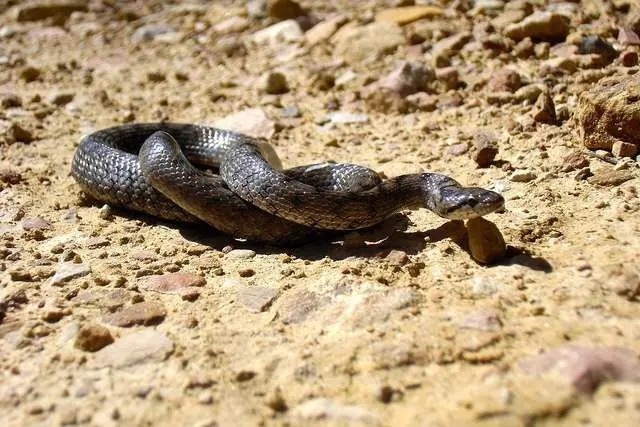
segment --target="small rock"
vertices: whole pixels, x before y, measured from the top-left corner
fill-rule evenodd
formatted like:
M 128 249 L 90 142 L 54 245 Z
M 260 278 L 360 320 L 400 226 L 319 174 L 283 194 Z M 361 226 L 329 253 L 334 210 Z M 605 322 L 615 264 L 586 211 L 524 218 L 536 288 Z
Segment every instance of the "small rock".
M 90 266 L 83 264 L 77 264 L 70 262 L 64 262 L 66 263 L 61 263 L 53 277 L 51 278 L 50 285 L 55 286 L 60 286 L 65 283 L 75 278 L 82 277 L 87 275 L 91 273 L 91 270 Z
M 15 11 L 15 18 L 17 22 L 27 22 L 38 21 L 48 19 L 52 19 L 56 23 L 61 23 L 67 20 L 73 12 L 85 12 L 89 9 L 87 6 L 88 2 L 80 0 L 58 0 L 56 1 L 42 1 L 30 2 L 24 5 L 19 6 Z
M 19 184 L 23 179 L 21 173 L 11 168 L 0 166 L 0 182 L 11 185 Z
M 569 21 L 566 16 L 559 13 L 549 12 L 536 12 L 520 22 L 509 25 L 504 29 L 504 35 L 516 41 L 519 41 L 528 37 L 535 41 L 540 41 L 559 42 L 564 41 L 569 33 L 570 29 Z
M 213 126 L 216 127 L 229 130 L 250 136 L 256 138 L 261 138 L 268 139 L 272 138 L 276 131 L 275 122 L 268 117 L 264 110 L 257 108 L 250 108 L 238 112 L 225 117 L 215 122 Z
M 28 83 L 36 80 L 40 78 L 41 74 L 41 70 L 37 68 L 32 66 L 25 66 L 25 67 L 21 69 L 20 74 L 21 79 Z
M 538 98 L 533 108 L 533 117 L 536 122 L 550 124 L 557 124 L 557 118 L 555 109 L 555 105 L 552 97 L 550 91 L 544 91 Z
M 563 159 L 563 164 L 561 170 L 563 172 L 569 172 L 581 169 L 589 166 L 589 161 L 581 151 L 575 150 Z
M 166 35 L 174 34 L 177 32 L 173 26 L 165 24 L 147 24 L 137 29 L 132 36 L 132 41 L 137 43 L 138 42 L 146 42 L 155 40 L 161 36 Z
M 174 346 L 170 339 L 161 332 L 151 329 L 147 329 L 130 334 L 120 338 L 114 343 L 98 351 L 95 358 L 95 365 L 97 368 L 110 367 L 120 368 L 152 362 L 157 362 L 164 361 L 173 351 Z
M 495 224 L 481 217 L 468 220 L 466 225 L 468 233 L 469 249 L 473 258 L 477 261 L 483 264 L 490 264 L 498 260 L 504 256 L 506 252 L 506 244 L 501 233 Z
M 268 94 L 282 94 L 288 92 L 289 90 L 286 77 L 283 73 L 279 72 L 267 72 L 261 76 L 258 85 L 259 90 Z
M 621 45 L 626 46 L 640 46 L 640 37 L 632 29 L 626 28 L 620 28 L 618 35 L 618 41 Z
M 249 28 L 251 24 L 249 20 L 243 17 L 238 16 L 234 16 L 230 18 L 217 24 L 212 27 L 217 34 L 224 35 L 235 33 L 239 33 L 244 31 Z
M 74 93 L 66 91 L 57 91 L 49 95 L 47 99 L 48 103 L 58 106 L 62 106 L 67 104 L 71 102 L 74 98 Z
M 489 132 L 478 132 L 475 136 L 472 154 L 472 158 L 480 168 L 484 168 L 490 166 L 493 162 L 498 152 L 498 141 L 497 136 Z
M 606 169 L 597 172 L 592 176 L 588 180 L 588 182 L 594 185 L 606 187 L 612 187 L 617 186 L 636 177 L 634 175 L 631 171 L 622 170 Z
M 284 412 L 288 410 L 288 406 L 283 396 L 280 388 L 278 387 L 266 398 L 265 402 L 268 407 L 277 412 Z
M 537 175 L 532 171 L 525 169 L 518 169 L 513 172 L 510 178 L 511 183 L 512 182 L 519 182 L 524 183 L 532 181 L 536 179 Z
M 247 3 L 247 15 L 253 18 L 259 19 L 267 17 L 267 6 L 268 8 L 267 0 L 249 0 Z
M 421 63 L 405 61 L 391 72 L 388 76 L 381 80 L 380 85 L 393 91 L 404 97 L 408 95 L 426 90 L 428 84 L 435 80 L 435 73 L 431 68 Z
M 445 38 L 439 41 L 432 47 L 431 54 L 434 59 L 437 63 L 437 58 L 449 58 L 453 56 L 463 48 L 473 37 L 470 32 L 461 32 Z M 441 64 L 437 64 L 438 68 L 450 66 L 447 62 Z
M 454 90 L 458 87 L 460 83 L 459 74 L 458 70 L 454 67 L 445 67 L 437 69 L 435 73 L 435 77 L 437 81 L 443 83 L 445 91 L 450 90 Z
M 437 7 L 424 5 L 419 5 L 415 6 L 409 6 L 386 9 L 381 11 L 376 14 L 375 19 L 378 22 L 388 22 L 399 25 L 405 25 L 424 18 L 441 16 L 444 12 L 443 9 Z
M 409 258 L 406 252 L 399 250 L 391 250 L 385 258 L 391 265 L 399 267 L 403 266 L 409 262 Z
M 634 351 L 625 348 L 613 347 L 585 347 L 569 345 L 554 349 L 542 354 L 530 357 L 520 363 L 521 369 L 527 373 L 537 375 L 553 371 L 564 377 L 581 393 L 591 394 L 605 381 L 617 381 L 640 382 L 640 363 Z
M 101 325 L 94 324 L 90 324 L 81 327 L 76 336 L 74 347 L 84 351 L 95 352 L 114 342 L 114 340 L 109 330 Z
M 612 154 L 619 158 L 623 157 L 627 157 L 634 158 L 638 153 L 638 146 L 633 144 L 621 141 L 616 141 L 612 147 Z
M 362 408 L 355 406 L 340 405 L 326 398 L 319 397 L 308 400 L 300 404 L 293 409 L 293 415 L 306 420 L 332 420 L 337 423 L 361 423 L 374 425 L 378 425 L 380 421 L 374 414 Z
M 638 53 L 634 50 L 626 50 L 621 53 L 620 57 L 620 61 L 624 67 L 634 67 L 638 65 Z
M 339 124 L 360 123 L 365 123 L 369 121 L 369 118 L 367 114 L 359 114 L 355 113 L 345 112 L 337 111 L 339 112 L 333 112 L 328 115 L 329 120 L 333 123 Z
M 464 154 L 467 153 L 469 148 L 467 143 L 458 143 L 449 147 L 447 151 L 449 155 L 455 156 L 459 156 Z
M 520 88 L 522 84 L 520 74 L 515 71 L 508 69 L 502 69 L 497 72 L 493 74 L 487 85 L 488 91 L 493 92 L 509 92 L 513 93 Z
M 341 30 L 333 39 L 335 46 L 334 55 L 344 59 L 347 63 L 359 63 L 370 58 L 376 58 L 393 51 L 399 46 L 405 44 L 406 40 L 400 27 L 394 24 L 386 22 L 376 22 L 360 27 L 349 28 L 345 31 Z
M 338 29 L 348 22 L 348 18 L 343 15 L 339 15 L 332 18 L 327 19 L 317 24 L 305 33 L 305 37 L 307 45 L 312 46 L 322 43 L 330 39 L 335 34 Z
M 480 310 L 470 314 L 461 321 L 460 326 L 463 328 L 475 329 L 485 331 L 496 331 L 502 329 L 502 322 L 499 313 L 494 310 Z
M 7 143 L 12 143 L 16 142 L 29 143 L 34 140 L 34 136 L 30 131 L 19 124 L 18 123 L 0 120 L 0 135 L 4 136 Z
M 595 54 L 599 55 L 604 59 L 606 63 L 612 62 L 619 54 L 616 49 L 603 39 L 598 36 L 585 36 L 581 41 L 579 49 L 580 54 Z
M 152 325 L 157 324 L 163 321 L 167 313 L 165 308 L 161 304 L 150 302 L 140 302 L 127 307 L 118 312 L 106 316 L 105 321 L 110 324 L 122 327 L 130 327 L 136 325 Z
M 240 287 L 237 292 L 238 296 L 238 301 L 251 311 L 258 313 L 266 310 L 274 301 L 278 293 L 279 292 L 275 289 L 264 287 L 253 286 L 251 287 Z
M 0 96 L 0 106 L 3 108 L 11 108 L 18 107 L 22 106 L 22 99 L 17 95 L 13 93 L 2 93 Z
M 248 249 L 234 249 L 225 254 L 225 258 L 230 259 L 241 260 L 245 260 L 253 258 L 256 256 L 256 252 L 252 250 Z
M 283 118 L 298 118 L 302 116 L 302 115 L 298 106 L 294 105 L 290 105 L 285 107 L 280 110 L 280 116 Z
M 538 99 L 540 95 L 543 91 L 542 85 L 535 84 L 531 84 L 522 87 L 515 92 L 513 99 L 517 102 L 527 102 L 530 104 L 534 104 Z
M 166 74 L 160 71 L 148 71 L 146 75 L 148 81 L 153 83 L 157 83 L 166 81 Z
M 304 35 L 297 21 L 292 19 L 286 20 L 270 26 L 254 33 L 251 38 L 257 44 L 277 45 L 284 43 L 295 43 L 304 40 Z
M 294 19 L 300 16 L 306 15 L 301 6 L 296 2 L 292 0 L 269 0 L 267 6 L 267 10 L 268 16 L 277 20 L 283 20 Z
M 306 320 L 310 314 L 317 310 L 322 302 L 319 296 L 313 292 L 305 290 L 287 294 L 280 300 L 278 308 L 278 313 L 283 324 L 300 323 Z
M 491 281 L 486 278 L 480 277 L 474 277 L 473 281 L 472 292 L 476 297 L 487 297 L 491 296 L 495 294 L 500 290 L 501 286 Z
M 182 295 L 184 296 L 186 291 L 194 291 L 190 288 L 206 286 L 206 279 L 196 274 L 187 272 L 176 272 L 159 275 L 153 275 L 143 279 L 142 281 L 141 288 L 147 290 L 165 294 Z
M 53 228 L 51 223 L 39 217 L 35 217 L 33 218 L 29 218 L 24 220 L 22 224 L 22 228 L 26 231 L 39 231 L 52 230 Z
M 106 204 L 99 209 L 98 217 L 104 220 L 110 220 L 112 216 L 113 212 L 113 211 L 110 205 Z

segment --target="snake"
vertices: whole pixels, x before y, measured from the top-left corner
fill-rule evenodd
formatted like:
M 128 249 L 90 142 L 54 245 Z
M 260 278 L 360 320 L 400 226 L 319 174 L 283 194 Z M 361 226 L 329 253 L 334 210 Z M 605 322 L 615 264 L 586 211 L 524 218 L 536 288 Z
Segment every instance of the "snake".
M 82 138 L 72 161 L 71 174 L 83 191 L 97 200 L 172 221 L 204 223 L 235 238 L 275 244 L 288 244 L 325 232 L 347 231 L 373 227 L 398 211 L 425 208 L 446 219 L 461 220 L 479 217 L 504 208 L 504 199 L 499 193 L 478 187 L 465 187 L 449 176 L 428 172 L 401 175 L 383 180 L 375 171 L 362 166 L 346 163 L 323 163 L 284 169 L 274 149 L 263 141 L 237 132 L 197 124 L 164 123 L 132 123 L 99 130 Z

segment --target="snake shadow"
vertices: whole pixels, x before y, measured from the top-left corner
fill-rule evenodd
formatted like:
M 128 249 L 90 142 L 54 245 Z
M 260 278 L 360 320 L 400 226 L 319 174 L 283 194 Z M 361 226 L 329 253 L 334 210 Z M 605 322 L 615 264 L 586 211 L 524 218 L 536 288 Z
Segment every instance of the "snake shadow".
M 450 240 L 471 257 L 466 229 L 463 221 L 448 221 L 436 228 L 424 231 L 406 231 L 413 224 L 405 214 L 398 213 L 372 228 L 349 232 L 327 233 L 323 235 L 311 237 L 308 241 L 289 246 L 276 246 L 238 240 L 204 226 L 180 226 L 179 231 L 184 239 L 220 250 L 227 246 L 236 249 L 251 249 L 260 254 L 287 254 L 300 259 L 312 261 L 327 258 L 334 260 L 342 260 L 350 257 L 371 258 L 383 258 L 393 250 L 400 250 L 410 255 L 414 255 L 425 249 L 427 245 L 446 240 Z M 491 266 L 504 265 L 520 265 L 536 271 L 551 272 L 554 267 L 545 259 L 534 255 L 526 249 L 509 245 L 503 258 Z

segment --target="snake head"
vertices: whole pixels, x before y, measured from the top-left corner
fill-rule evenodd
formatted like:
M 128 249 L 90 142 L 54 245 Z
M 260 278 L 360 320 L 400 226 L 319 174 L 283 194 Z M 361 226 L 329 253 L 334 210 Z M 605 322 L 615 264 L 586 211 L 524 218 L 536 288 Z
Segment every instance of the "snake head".
M 498 193 L 478 187 L 448 187 L 441 190 L 439 202 L 435 211 L 441 217 L 454 220 L 464 220 L 483 216 L 492 212 L 498 211 L 504 209 L 504 198 Z

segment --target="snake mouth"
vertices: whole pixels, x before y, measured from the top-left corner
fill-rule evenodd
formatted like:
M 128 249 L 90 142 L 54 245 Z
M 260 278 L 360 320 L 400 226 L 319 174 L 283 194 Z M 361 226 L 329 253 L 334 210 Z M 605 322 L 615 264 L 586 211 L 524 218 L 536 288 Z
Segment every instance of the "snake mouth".
M 442 217 L 453 220 L 465 220 L 480 217 L 504 209 L 504 198 L 499 194 L 495 192 L 479 188 L 467 188 L 467 194 L 463 197 L 459 197 L 455 198 L 455 203 L 446 207 L 441 214 Z

